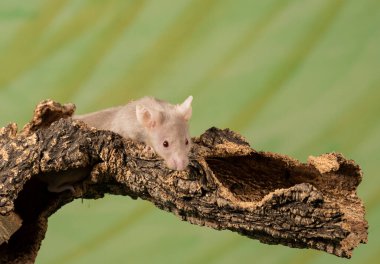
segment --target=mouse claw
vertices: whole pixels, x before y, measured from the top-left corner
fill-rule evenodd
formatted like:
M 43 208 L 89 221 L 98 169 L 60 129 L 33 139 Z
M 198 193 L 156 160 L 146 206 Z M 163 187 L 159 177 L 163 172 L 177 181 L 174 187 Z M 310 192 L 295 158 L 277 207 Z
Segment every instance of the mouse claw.
M 151 147 L 152 146 L 146 145 L 144 149 L 144 153 L 145 151 L 149 157 L 152 157 L 156 155 L 156 154 L 155 150 Z
M 154 151 L 152 147 L 148 145 L 146 145 L 144 149 L 144 151 L 149 152 Z

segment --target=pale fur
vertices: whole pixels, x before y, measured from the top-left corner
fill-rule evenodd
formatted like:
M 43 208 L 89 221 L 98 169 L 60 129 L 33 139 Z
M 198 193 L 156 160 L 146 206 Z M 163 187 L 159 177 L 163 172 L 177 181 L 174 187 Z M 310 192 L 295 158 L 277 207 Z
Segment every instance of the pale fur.
M 126 138 L 150 144 L 148 139 L 147 130 L 137 121 L 136 110 L 136 105 L 142 105 L 156 112 L 162 112 L 165 119 L 170 119 L 170 115 L 173 115 L 176 106 L 169 103 L 168 102 L 151 97 L 144 97 L 138 100 L 133 101 L 123 106 L 114 107 L 83 115 L 75 115 L 73 118 L 84 122 L 90 126 L 103 130 L 109 130 L 119 134 Z

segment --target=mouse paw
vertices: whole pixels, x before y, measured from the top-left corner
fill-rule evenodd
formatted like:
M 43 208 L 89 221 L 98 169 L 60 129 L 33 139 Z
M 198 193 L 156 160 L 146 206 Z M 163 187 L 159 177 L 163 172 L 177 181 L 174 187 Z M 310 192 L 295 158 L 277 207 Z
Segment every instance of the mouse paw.
M 144 149 L 144 151 L 148 152 L 152 152 L 153 151 L 154 153 L 154 150 L 151 146 L 147 145 L 146 145 Z
M 150 146 L 146 145 L 145 149 L 144 147 L 144 152 L 146 152 L 149 157 L 152 157 L 156 155 L 156 153 L 154 149 Z

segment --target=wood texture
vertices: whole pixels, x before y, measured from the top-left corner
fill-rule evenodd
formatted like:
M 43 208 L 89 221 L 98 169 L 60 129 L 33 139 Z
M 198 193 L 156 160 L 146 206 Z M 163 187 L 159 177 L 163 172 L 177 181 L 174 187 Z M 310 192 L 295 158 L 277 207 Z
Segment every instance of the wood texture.
M 195 138 L 188 169 L 184 171 L 174 171 L 167 169 L 161 159 L 145 150 L 144 145 L 124 139 L 115 133 L 90 128 L 80 121 L 72 121 L 70 117 L 76 108 L 73 104 L 61 105 L 52 101 L 43 101 L 37 107 L 32 120 L 19 134 L 14 123 L 0 130 L 0 215 L 18 214 L 22 220 L 22 224 L 16 232 L 12 231 L 3 224 L 0 229 L 12 234 L 8 242 L 0 244 L 0 263 L 33 263 L 47 229 L 47 218 L 61 207 L 76 198 L 97 199 L 108 193 L 144 199 L 153 202 L 158 208 L 174 213 L 182 220 L 220 230 L 227 229 L 268 244 L 281 244 L 291 247 L 319 249 L 341 257 L 351 258 L 352 251 L 358 244 L 367 242 L 367 223 L 364 217 L 365 209 L 355 190 L 363 177 L 360 168 L 354 161 L 345 159 L 342 154 L 332 153 L 309 158 L 307 165 L 285 155 L 268 152 L 258 152 L 251 148 L 245 139 L 234 131 L 211 128 L 199 137 Z M 48 192 L 45 185 L 36 178 L 41 173 L 54 177 L 63 176 L 58 172 L 83 169 L 89 170 L 89 177 L 75 185 L 75 193 L 65 192 L 57 194 Z

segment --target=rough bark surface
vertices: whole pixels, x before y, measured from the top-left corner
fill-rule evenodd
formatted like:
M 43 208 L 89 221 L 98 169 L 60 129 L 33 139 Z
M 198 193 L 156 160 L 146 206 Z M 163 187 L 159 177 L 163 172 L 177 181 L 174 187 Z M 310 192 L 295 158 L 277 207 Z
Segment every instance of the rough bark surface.
M 144 145 L 124 139 L 115 133 L 90 128 L 80 121 L 73 121 L 70 117 L 76 108 L 73 104 L 61 105 L 50 100 L 41 102 L 37 107 L 32 120 L 19 134 L 15 123 L 0 129 L 0 263 L 33 263 L 46 233 L 48 217 L 64 205 L 77 198 L 95 199 L 103 197 L 105 193 L 125 195 L 150 201 L 159 208 L 175 214 L 182 220 L 220 230 L 227 229 L 268 244 L 280 244 L 292 247 L 322 250 L 340 257 L 350 258 L 354 248 L 360 243 L 366 243 L 368 225 L 365 219 L 365 208 L 355 192 L 362 178 L 361 168 L 353 161 L 345 159 L 340 153 L 325 154 L 318 157 L 310 157 L 306 164 L 287 156 L 269 152 L 258 152 L 251 148 L 243 137 L 227 129 L 211 128 L 199 137 L 195 138 L 189 168 L 184 171 L 174 171 L 167 169 L 160 158 L 145 151 Z M 75 185 L 75 192 L 49 193 L 44 184 L 37 179 L 38 174 L 44 173 L 52 177 L 60 177 L 60 171 L 88 168 L 89 176 Z

